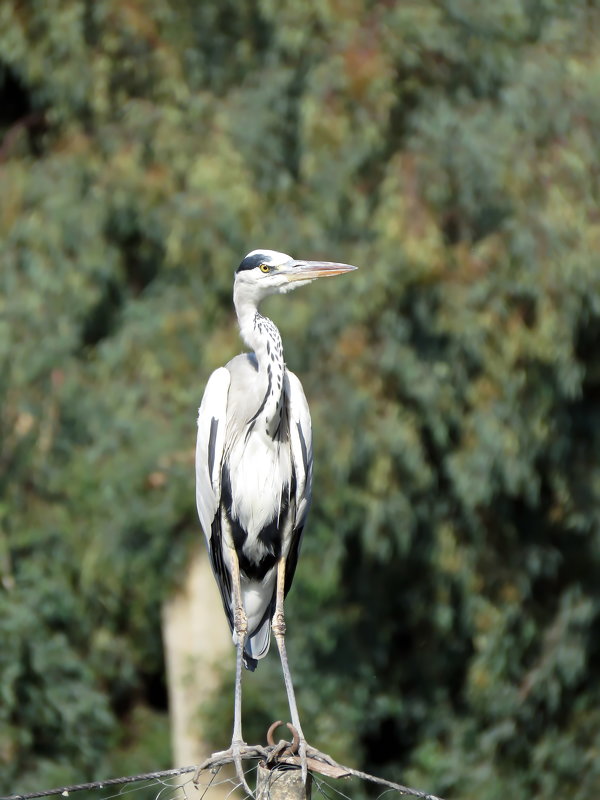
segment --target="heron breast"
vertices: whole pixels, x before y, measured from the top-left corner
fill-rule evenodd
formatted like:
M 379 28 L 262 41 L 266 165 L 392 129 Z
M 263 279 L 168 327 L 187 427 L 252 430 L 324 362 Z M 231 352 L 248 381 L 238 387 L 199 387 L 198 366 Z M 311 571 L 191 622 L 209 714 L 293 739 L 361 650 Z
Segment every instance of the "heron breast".
M 288 506 L 292 473 L 290 453 L 288 448 L 256 433 L 252 435 L 231 452 L 229 463 L 232 502 L 231 511 L 232 517 L 236 518 L 247 533 L 248 543 L 262 543 L 263 547 L 270 549 L 271 539 L 277 535 L 279 524 Z

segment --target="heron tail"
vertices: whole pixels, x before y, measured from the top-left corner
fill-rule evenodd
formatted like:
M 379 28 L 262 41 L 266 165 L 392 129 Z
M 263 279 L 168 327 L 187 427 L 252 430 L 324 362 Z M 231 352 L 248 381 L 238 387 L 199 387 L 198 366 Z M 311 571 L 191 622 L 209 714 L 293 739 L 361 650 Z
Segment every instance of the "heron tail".
M 246 651 L 244 651 L 243 660 L 244 668 L 250 671 L 254 672 L 258 664 L 258 660 L 248 655 Z
M 269 606 L 266 610 L 264 615 L 259 625 L 248 638 L 245 644 L 244 653 L 244 664 L 245 668 L 251 671 L 255 670 L 259 659 L 263 658 L 269 650 L 271 633 L 271 607 Z

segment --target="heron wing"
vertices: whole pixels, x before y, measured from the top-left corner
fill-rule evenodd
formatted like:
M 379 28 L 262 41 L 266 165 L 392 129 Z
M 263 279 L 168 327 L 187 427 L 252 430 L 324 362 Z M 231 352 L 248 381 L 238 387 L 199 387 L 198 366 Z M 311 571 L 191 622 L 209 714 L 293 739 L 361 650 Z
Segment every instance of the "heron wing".
M 295 573 L 304 527 L 311 503 L 313 462 L 311 418 L 307 401 L 300 381 L 294 373 L 286 371 L 287 383 L 286 389 L 288 398 L 290 439 L 293 473 L 295 477 L 295 502 L 296 514 L 293 522 L 291 543 L 286 566 L 285 595 L 289 590 Z
M 199 411 L 196 453 L 196 498 L 198 514 L 207 543 L 211 564 L 221 595 L 225 612 L 231 625 L 233 621 L 231 605 L 231 577 L 230 572 L 223 559 L 223 549 L 220 506 L 222 465 L 226 434 L 227 420 L 227 404 L 231 373 L 223 367 L 213 371 L 206 386 Z

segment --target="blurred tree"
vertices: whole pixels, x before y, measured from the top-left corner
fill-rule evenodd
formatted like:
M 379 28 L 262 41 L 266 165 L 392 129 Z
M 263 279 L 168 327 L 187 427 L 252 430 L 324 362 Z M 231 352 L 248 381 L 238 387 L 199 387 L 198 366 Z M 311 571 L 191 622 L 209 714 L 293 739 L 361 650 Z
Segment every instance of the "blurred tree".
M 290 607 L 290 645 L 309 739 L 347 761 L 451 797 L 590 798 L 600 790 L 600 608 L 597 576 L 600 558 L 600 216 L 600 57 L 597 50 L 600 10 L 593 0 L 421 0 L 414 2 L 241 3 L 95 0 L 6 0 L 0 7 L 0 230 L 3 242 L 0 305 L 0 577 L 0 790 L 22 791 L 103 774 L 117 764 L 168 761 L 168 742 L 155 735 L 166 706 L 159 614 L 162 600 L 201 541 L 193 505 L 194 416 L 208 373 L 240 349 L 230 306 L 231 273 L 245 252 L 261 244 L 299 254 L 338 258 L 362 267 L 345 285 L 320 286 L 273 304 L 291 368 L 301 375 L 313 412 L 316 446 L 315 502 Z M 248 680 L 248 737 L 259 738 L 284 694 L 273 694 L 275 658 Z M 206 714 L 216 740 L 227 740 L 229 693 Z

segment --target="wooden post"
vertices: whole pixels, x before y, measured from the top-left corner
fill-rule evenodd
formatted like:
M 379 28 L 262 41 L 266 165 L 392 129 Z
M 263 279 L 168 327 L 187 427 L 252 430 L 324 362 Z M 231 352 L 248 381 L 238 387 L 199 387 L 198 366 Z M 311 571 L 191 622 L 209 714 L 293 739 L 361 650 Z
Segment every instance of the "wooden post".
M 306 784 L 302 781 L 301 768 L 283 768 L 267 769 L 261 761 L 258 766 L 256 793 L 256 800 L 311 800 L 312 775 L 308 772 Z

